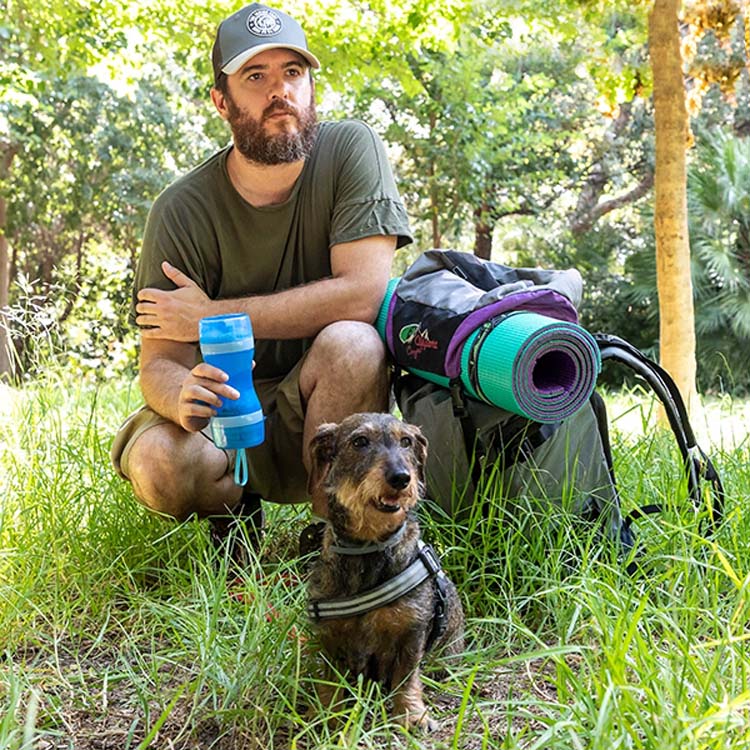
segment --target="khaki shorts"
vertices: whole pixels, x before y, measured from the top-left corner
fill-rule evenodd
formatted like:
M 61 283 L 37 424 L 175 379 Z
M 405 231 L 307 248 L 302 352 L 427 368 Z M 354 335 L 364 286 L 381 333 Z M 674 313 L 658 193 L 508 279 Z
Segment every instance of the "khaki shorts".
M 287 503 L 305 502 L 310 500 L 307 490 L 307 474 L 302 461 L 304 410 L 299 389 L 299 377 L 304 358 L 282 379 L 256 380 L 254 384 L 266 418 L 265 427 L 266 439 L 262 445 L 247 449 L 249 477 L 247 488 L 261 495 L 263 499 L 274 502 Z M 111 451 L 112 464 L 120 477 L 128 479 L 128 461 L 132 446 L 147 429 L 170 421 L 144 405 L 128 417 L 116 434 Z M 237 451 L 228 450 L 228 474 L 233 471 Z M 202 433 L 210 440 L 210 433 L 207 429 Z

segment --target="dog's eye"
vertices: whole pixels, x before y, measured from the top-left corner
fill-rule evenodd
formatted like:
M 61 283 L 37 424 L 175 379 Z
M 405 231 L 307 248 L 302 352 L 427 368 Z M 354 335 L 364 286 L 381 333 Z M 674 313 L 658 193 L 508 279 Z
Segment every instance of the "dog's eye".
M 401 447 L 406 448 L 412 447 L 413 443 L 412 438 L 406 436 L 401 438 L 400 443 Z
M 370 444 L 369 439 L 365 436 L 356 436 L 351 441 L 353 446 L 358 449 L 362 449 L 367 448 Z

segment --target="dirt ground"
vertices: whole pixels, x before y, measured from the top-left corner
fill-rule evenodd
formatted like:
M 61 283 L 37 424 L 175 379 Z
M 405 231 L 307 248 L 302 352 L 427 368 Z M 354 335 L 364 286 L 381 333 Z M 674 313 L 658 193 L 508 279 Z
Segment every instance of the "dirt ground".
M 32 680 L 39 697 L 36 724 L 40 735 L 34 750 L 121 750 L 140 747 L 145 738 L 146 727 L 154 725 L 185 679 L 185 672 L 179 673 L 179 665 L 172 665 L 173 674 L 163 672 L 159 676 L 160 685 L 175 685 L 175 690 L 167 690 L 162 704 L 146 703 L 126 678 L 110 682 L 101 679 L 118 656 L 111 651 L 78 649 L 77 654 L 86 653 L 85 660 L 78 661 L 59 650 L 54 664 L 45 665 L 34 652 L 14 655 L 13 662 L 26 664 L 25 677 Z M 516 699 L 531 698 L 544 703 L 555 703 L 556 694 L 550 666 L 537 661 L 516 663 L 479 674 L 473 687 L 473 700 L 486 706 L 497 706 L 497 714 L 485 708 L 482 718 L 472 711 L 464 718 L 460 747 L 466 750 L 478 750 L 487 731 L 493 739 L 502 738 L 510 731 L 542 727 L 531 718 L 521 718 L 509 716 L 508 707 Z M 292 746 L 291 737 L 277 731 L 273 737 L 253 736 L 243 729 L 242 708 L 238 706 L 233 719 L 220 723 L 212 716 L 196 721 L 201 712 L 196 707 L 196 694 L 182 694 L 147 747 L 169 750 L 287 750 Z M 439 730 L 422 738 L 425 748 L 451 746 L 457 719 L 459 709 L 461 699 L 427 689 L 426 702 L 441 719 Z M 19 707 L 20 722 L 28 709 L 27 704 Z M 294 747 L 305 750 L 305 746 L 298 741 Z M 37 662 L 31 670 L 27 665 Z

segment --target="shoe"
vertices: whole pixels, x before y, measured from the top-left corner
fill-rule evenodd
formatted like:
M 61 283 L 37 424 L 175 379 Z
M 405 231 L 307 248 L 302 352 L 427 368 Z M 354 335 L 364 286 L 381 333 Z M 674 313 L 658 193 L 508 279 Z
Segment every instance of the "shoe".
M 215 548 L 222 558 L 226 557 L 233 573 L 240 573 L 247 569 L 250 563 L 253 553 L 258 554 L 262 543 L 265 519 L 260 496 L 254 493 L 248 493 L 243 495 L 238 506 L 232 515 L 210 517 L 210 538 Z

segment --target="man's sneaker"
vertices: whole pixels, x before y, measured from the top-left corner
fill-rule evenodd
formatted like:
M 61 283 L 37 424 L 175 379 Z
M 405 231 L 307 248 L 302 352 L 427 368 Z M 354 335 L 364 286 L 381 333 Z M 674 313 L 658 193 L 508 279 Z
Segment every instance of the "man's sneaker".
M 264 515 L 260 496 L 253 493 L 248 493 L 242 496 L 239 505 L 231 515 L 210 517 L 210 537 L 217 551 L 222 557 L 226 556 L 233 573 L 243 572 L 250 564 L 251 552 L 258 553 L 261 547 L 264 525 Z

